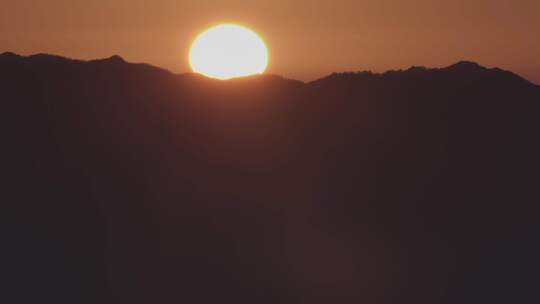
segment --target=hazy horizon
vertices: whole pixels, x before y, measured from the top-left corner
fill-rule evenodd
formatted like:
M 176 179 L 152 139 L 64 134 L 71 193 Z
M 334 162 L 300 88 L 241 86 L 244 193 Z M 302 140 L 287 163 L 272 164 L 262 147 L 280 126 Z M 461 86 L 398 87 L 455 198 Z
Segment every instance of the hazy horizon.
M 25 55 L 47 53 L 80 59 L 106 58 L 116 53 L 131 62 L 144 62 L 178 73 L 190 72 L 187 56 L 189 47 L 196 35 L 210 26 L 222 22 L 235 22 L 252 28 L 264 38 L 270 50 L 270 63 L 268 73 L 305 81 L 314 80 L 334 72 L 370 70 L 374 72 L 403 69 L 413 66 L 442 67 L 464 60 L 473 61 L 487 67 L 497 67 L 512 71 L 535 83 L 540 83 L 540 41 L 537 37 L 540 23 L 537 13 L 540 9 L 540 2 L 532 0 L 511 1 L 507 0 L 491 1 L 482 0 L 445 2 L 430 0 L 417 0 L 407 3 L 386 0 L 346 1 L 257 1 L 183 1 L 159 0 L 151 3 L 140 0 L 111 2 L 100 0 L 90 2 L 56 0 L 46 1 L 30 0 L 25 2 L 8 0 L 0 14 L 0 45 L 3 50 Z

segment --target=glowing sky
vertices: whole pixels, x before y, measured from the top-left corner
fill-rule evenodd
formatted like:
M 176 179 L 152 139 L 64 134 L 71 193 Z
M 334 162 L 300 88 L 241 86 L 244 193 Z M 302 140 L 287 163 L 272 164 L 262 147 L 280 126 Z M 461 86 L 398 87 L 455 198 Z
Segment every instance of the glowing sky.
M 189 72 L 188 53 L 190 44 L 198 33 L 211 26 L 224 22 L 236 22 L 247 26 L 259 33 L 269 45 L 271 62 L 268 72 L 304 80 L 311 80 L 335 71 L 348 71 L 365 70 L 381 71 L 419 65 L 434 67 L 446 66 L 461 60 L 472 60 L 489 67 L 496 66 L 512 70 L 540 84 L 540 0 L 411 0 L 407 1 L 389 0 L 259 0 L 255 1 L 235 0 L 224 1 L 188 0 L 94 0 L 90 1 L 66 0 L 3 0 L 0 12 L 0 52 L 10 51 L 25 55 L 43 52 L 84 59 L 108 57 L 117 53 L 129 61 L 145 62 L 177 72 Z

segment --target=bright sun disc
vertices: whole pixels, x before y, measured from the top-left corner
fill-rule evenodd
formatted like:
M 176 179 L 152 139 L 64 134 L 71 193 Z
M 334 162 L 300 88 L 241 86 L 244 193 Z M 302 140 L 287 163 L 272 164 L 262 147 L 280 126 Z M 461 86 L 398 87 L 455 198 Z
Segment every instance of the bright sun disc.
M 205 76 L 224 80 L 238 77 L 261 74 L 265 71 L 268 64 L 268 50 L 263 40 L 254 32 L 242 26 L 231 24 L 223 24 L 211 28 L 200 34 L 193 43 L 190 50 L 189 59 L 192 70 Z

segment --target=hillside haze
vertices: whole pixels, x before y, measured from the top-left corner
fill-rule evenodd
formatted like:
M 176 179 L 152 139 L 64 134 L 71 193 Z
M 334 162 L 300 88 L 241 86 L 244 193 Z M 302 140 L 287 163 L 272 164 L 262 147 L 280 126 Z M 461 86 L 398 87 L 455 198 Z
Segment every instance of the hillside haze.
M 3 138 L 4 184 L 2 210 L 2 274 L 7 284 L 1 297 L 10 303 L 209 303 L 221 302 L 262 303 L 538 303 L 539 241 L 540 225 L 536 211 L 538 201 L 540 87 L 510 72 L 463 61 L 443 69 L 414 68 L 377 74 L 366 72 L 333 74 L 308 84 L 271 75 L 219 81 L 192 74 L 177 75 L 149 65 L 127 63 L 119 56 L 87 62 L 43 54 L 25 57 L 6 52 L 0 56 L 0 97 L 6 134 Z

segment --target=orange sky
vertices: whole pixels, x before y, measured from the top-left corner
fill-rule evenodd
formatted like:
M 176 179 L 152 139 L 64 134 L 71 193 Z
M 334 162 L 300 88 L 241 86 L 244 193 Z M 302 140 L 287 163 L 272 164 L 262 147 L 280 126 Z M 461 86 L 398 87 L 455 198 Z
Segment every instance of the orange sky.
M 463 59 L 475 61 L 489 67 L 496 66 L 512 70 L 540 84 L 540 0 L 408 0 L 333 0 L 228 0 L 152 0 L 2 0 L 0 15 L 0 52 L 11 51 L 22 54 L 43 52 L 83 59 L 99 58 L 119 54 L 129 61 L 150 63 L 177 72 L 188 72 L 187 53 L 191 42 L 199 32 L 212 25 L 222 22 L 236 22 L 252 28 L 264 37 L 271 51 L 271 59 L 269 72 L 296 79 L 311 80 L 332 72 L 366 70 L 381 71 L 419 65 L 434 67 L 445 66 Z

